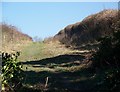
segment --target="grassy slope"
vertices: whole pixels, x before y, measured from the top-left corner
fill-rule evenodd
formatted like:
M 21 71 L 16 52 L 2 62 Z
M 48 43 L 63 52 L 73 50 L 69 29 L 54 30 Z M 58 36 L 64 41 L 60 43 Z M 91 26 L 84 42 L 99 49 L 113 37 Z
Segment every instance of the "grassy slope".
M 59 49 L 57 49 L 57 51 L 56 52 L 56 48 L 58 48 L 57 46 L 59 46 L 53 43 L 51 44 L 46 44 L 42 42 L 34 42 L 32 43 L 31 43 L 27 46 L 26 46 L 22 49 L 20 59 L 19 57 L 20 61 L 26 61 L 37 60 L 49 57 L 52 57 L 57 55 L 62 54 L 68 51 L 69 50 L 65 49 L 63 51 L 63 49 L 59 47 Z
M 0 27 L 2 30 L 1 31 L 1 35 L 0 40 L 2 41 L 1 46 L 2 44 L 2 49 L 1 47 L 0 51 L 5 52 L 11 53 L 17 51 L 19 51 L 23 46 L 24 44 L 24 46 L 27 45 L 27 44 L 32 42 L 32 38 L 26 34 L 25 34 L 21 32 L 14 26 L 3 23 L 0 23 Z
M 43 43 L 30 43 L 30 44 L 22 49 L 20 59 L 19 57 L 20 61 L 27 61 L 36 59 L 40 59 L 41 58 L 43 54 L 42 55 L 43 51 Z
M 99 73 L 97 74 L 96 74 L 91 70 L 88 68 L 86 68 L 87 60 L 85 59 L 89 56 L 89 52 L 87 51 L 82 51 L 66 49 L 63 45 L 61 45 L 53 43 L 45 44 L 47 43 L 32 43 L 22 49 L 22 51 L 21 55 L 19 59 L 20 60 L 23 62 L 24 68 L 25 73 L 27 74 L 25 82 L 25 85 L 34 89 L 42 90 L 45 89 L 63 90 L 65 91 L 66 90 L 91 90 L 95 88 L 96 83 L 100 81 L 102 77 L 101 77 Z M 45 81 L 48 76 L 48 80 L 49 79 L 47 87 L 45 88 Z M 26 68 L 27 66 L 27 70 Z

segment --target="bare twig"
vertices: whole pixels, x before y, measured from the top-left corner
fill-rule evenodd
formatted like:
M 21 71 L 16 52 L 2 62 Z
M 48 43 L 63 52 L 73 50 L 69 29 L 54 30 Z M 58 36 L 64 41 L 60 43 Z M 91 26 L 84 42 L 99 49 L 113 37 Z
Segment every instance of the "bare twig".
M 49 77 L 46 77 L 45 89 L 47 87 L 48 83 L 48 81 Z

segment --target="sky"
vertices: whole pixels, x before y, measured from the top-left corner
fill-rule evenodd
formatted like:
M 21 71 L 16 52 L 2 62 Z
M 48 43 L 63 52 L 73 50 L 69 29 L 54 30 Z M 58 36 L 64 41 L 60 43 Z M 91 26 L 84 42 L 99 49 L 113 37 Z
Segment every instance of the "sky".
M 118 9 L 118 3 L 116 2 L 2 2 L 2 21 L 0 18 L 0 22 L 4 22 L 8 24 L 8 25 L 12 25 L 17 27 L 19 31 L 21 31 L 26 34 L 30 35 L 32 37 L 38 36 L 38 37 L 43 39 L 49 37 L 53 36 L 59 32 L 62 29 L 68 25 L 71 24 L 82 21 L 84 18 L 91 14 L 94 14 L 99 12 L 103 10 L 104 9 Z

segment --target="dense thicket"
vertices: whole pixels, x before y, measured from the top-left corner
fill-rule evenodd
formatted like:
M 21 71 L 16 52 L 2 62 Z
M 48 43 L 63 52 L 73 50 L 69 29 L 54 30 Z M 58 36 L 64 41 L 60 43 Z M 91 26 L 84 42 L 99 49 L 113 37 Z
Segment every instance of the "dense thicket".
M 75 23 L 76 24 L 72 24 L 67 26 L 56 35 L 55 34 L 54 39 L 56 39 L 60 41 L 62 43 L 68 46 L 70 45 L 71 46 L 81 46 L 83 44 L 87 44 L 96 42 L 97 39 L 107 35 L 111 35 L 113 31 L 112 29 L 112 25 L 115 23 L 116 23 L 118 15 L 118 11 L 117 10 L 113 10 L 107 9 L 109 10 L 104 10 L 100 12 L 89 16 L 84 19 L 83 20 L 83 21 Z
M 95 69 L 101 69 L 105 72 L 105 76 L 103 82 L 102 80 L 102 85 L 101 83 L 102 88 L 104 88 L 110 91 L 115 91 L 120 92 L 120 77 L 119 79 L 120 75 L 120 21 L 118 21 L 116 25 L 112 26 L 114 27 L 114 31 L 112 35 L 110 36 L 105 36 L 105 37 L 100 39 L 99 42 L 100 40 L 100 45 L 99 49 L 93 56 L 92 61 L 93 59 L 93 63 L 92 67 Z

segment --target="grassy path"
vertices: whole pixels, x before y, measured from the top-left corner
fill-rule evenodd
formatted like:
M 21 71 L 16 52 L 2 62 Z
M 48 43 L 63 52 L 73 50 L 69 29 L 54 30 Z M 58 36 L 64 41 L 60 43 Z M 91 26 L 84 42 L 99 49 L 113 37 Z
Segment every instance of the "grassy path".
M 44 49 L 44 44 L 42 43 L 30 43 L 29 45 L 23 48 L 21 52 L 21 56 L 19 58 L 20 61 L 28 61 L 33 60 L 40 59 L 44 57 L 43 54 L 44 54 L 43 47 Z
M 23 62 L 25 74 L 26 74 L 25 86 L 26 86 L 33 89 L 42 90 L 46 89 L 57 90 L 80 90 L 93 89 L 97 82 L 95 81 L 99 81 L 98 75 L 94 75 L 96 74 L 91 70 L 86 68 L 87 63 L 88 65 L 87 58 L 90 54 L 89 53 L 87 50 L 81 51 L 75 50 L 71 50 L 66 48 L 62 45 L 53 43 L 33 43 L 31 44 L 30 44 L 26 47 L 22 49 L 22 51 L 21 55 L 19 59 Z M 45 87 L 46 78 L 48 78 L 48 80 L 47 87 Z M 27 70 L 26 68 L 27 66 Z

